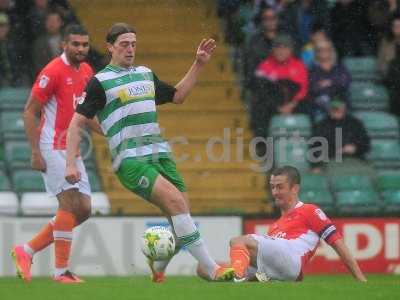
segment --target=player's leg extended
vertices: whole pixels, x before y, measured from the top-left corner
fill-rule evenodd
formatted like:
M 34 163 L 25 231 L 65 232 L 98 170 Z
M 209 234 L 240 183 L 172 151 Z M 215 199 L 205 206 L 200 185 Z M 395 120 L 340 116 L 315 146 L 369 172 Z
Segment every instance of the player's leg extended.
M 243 236 L 235 237 L 230 240 L 230 254 L 231 264 L 235 271 L 235 276 L 238 278 L 245 278 L 246 272 L 250 265 L 257 268 L 257 260 L 258 244 L 256 240 L 251 237 L 251 235 L 245 235 Z
M 90 214 L 90 196 L 80 193 L 78 189 L 74 188 L 72 189 L 66 190 L 57 195 L 59 202 L 59 208 L 56 215 L 53 234 L 55 246 L 55 270 L 54 279 L 59 282 L 66 283 L 78 283 L 83 281 L 73 274 L 69 271 L 69 261 L 72 241 L 73 239 L 73 228 L 80 223 L 87 219 Z
M 183 193 L 179 191 L 176 187 L 163 177 L 164 176 L 159 175 L 154 184 L 151 195 L 150 201 L 159 207 L 166 215 L 171 216 L 173 227 L 178 239 L 178 243 L 183 247 L 187 247 L 188 250 L 193 256 L 202 266 L 206 271 L 210 279 L 231 279 L 233 275 L 232 270 L 225 268 L 220 268 L 214 260 L 210 256 L 204 242 L 201 238 L 199 233 L 189 212 L 189 207 L 185 200 Z

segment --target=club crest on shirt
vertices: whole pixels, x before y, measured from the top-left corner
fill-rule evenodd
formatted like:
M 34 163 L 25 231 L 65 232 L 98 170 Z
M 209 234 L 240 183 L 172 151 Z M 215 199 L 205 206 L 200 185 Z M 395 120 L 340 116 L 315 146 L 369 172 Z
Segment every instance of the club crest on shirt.
M 45 88 L 50 80 L 50 78 L 45 75 L 42 75 L 39 80 L 39 87 L 43 89 L 44 88 Z
M 77 95 L 73 94 L 73 106 L 75 110 L 78 104 L 79 105 L 80 105 L 84 103 L 86 96 L 86 92 L 83 92 L 81 96 L 75 96 Z

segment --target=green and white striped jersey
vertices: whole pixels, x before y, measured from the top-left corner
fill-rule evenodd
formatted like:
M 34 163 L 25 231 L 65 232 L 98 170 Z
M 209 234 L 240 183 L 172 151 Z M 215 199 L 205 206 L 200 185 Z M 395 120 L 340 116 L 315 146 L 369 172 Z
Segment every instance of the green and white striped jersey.
M 109 146 L 112 155 L 114 171 L 118 170 L 122 160 L 126 158 L 151 159 L 162 156 L 168 156 L 171 151 L 167 142 L 162 138 L 157 118 L 156 105 L 171 102 L 175 93 L 175 88 L 159 80 L 155 74 L 148 68 L 142 66 L 126 69 L 109 65 L 104 69 L 96 74 L 88 84 L 84 101 L 78 105 L 76 111 L 89 118 L 97 116 L 103 131 L 108 140 Z

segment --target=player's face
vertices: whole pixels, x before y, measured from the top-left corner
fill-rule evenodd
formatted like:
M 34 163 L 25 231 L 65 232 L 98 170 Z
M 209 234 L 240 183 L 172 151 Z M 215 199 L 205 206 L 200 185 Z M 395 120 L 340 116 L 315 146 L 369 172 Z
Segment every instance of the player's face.
M 126 33 L 118 36 L 117 40 L 112 44 L 108 44 L 108 49 L 112 56 L 112 62 L 122 67 L 127 68 L 133 66 L 134 62 L 135 55 L 136 49 L 136 33 Z
M 278 175 L 276 176 L 272 175 L 270 179 L 270 186 L 272 195 L 275 200 L 276 205 L 281 208 L 285 208 L 293 202 L 297 200 L 299 188 L 300 187 L 296 184 L 291 185 L 286 175 Z
M 86 58 L 88 54 L 89 48 L 89 37 L 88 35 L 84 35 L 70 34 L 65 42 L 63 43 L 63 47 L 67 57 L 71 64 L 78 64 L 84 61 Z

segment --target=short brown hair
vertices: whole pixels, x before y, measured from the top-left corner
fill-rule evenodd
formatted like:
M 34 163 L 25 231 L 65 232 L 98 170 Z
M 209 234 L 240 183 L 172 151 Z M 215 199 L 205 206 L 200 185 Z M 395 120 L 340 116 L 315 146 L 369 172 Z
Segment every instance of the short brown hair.
M 107 43 L 113 44 L 117 39 L 119 35 L 127 33 L 135 33 L 136 35 L 136 30 L 131 26 L 129 24 L 123 23 L 116 23 L 112 25 L 107 34 L 106 39 Z
M 274 169 L 271 174 L 272 175 L 277 176 L 282 175 L 287 176 L 288 180 L 290 185 L 297 184 L 299 184 L 300 186 L 301 181 L 301 177 L 299 172 L 298 169 L 292 166 L 285 166 Z

